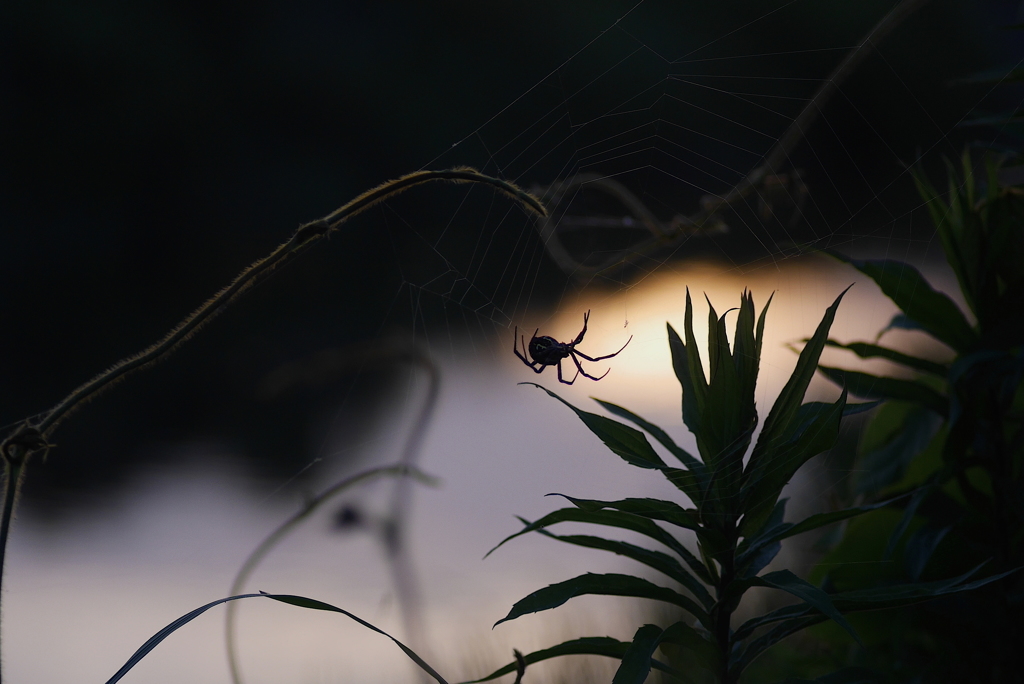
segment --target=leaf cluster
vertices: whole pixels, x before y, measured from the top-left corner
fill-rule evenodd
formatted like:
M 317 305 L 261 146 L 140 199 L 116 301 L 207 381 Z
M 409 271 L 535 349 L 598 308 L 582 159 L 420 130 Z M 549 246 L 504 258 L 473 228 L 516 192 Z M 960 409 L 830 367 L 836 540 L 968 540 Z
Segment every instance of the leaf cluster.
M 901 516 L 860 521 L 851 527 L 815 573 L 834 588 L 852 589 L 882 581 L 902 581 L 949 575 L 990 559 L 997 574 L 1024 566 L 1024 290 L 1024 191 L 1000 185 L 999 163 L 990 158 L 978 169 L 966 151 L 958 167 L 948 163 L 948 185 L 942 193 L 919 171 L 914 178 L 968 310 L 932 286 L 913 265 L 891 260 L 860 260 L 833 254 L 870 277 L 901 310 L 873 342 L 826 343 L 864 358 L 884 358 L 908 370 L 901 378 L 822 366 L 818 370 L 853 394 L 884 402 L 872 418 L 862 438 L 853 498 L 870 501 L 908 492 Z M 906 616 L 905 632 L 918 634 L 920 669 L 936 679 L 1017 669 L 1016 655 L 1005 645 L 1024 641 L 1023 578 L 1018 574 L 979 594 L 967 606 L 945 602 Z M 889 329 L 915 329 L 950 348 L 952 359 L 936 359 L 904 353 L 879 343 Z M 834 565 L 863 551 L 878 539 L 885 539 L 886 567 Z M 909 660 L 905 647 L 894 658 Z
M 754 397 L 768 303 L 756 317 L 753 296 L 744 291 L 738 308 L 719 316 L 709 301 L 707 373 L 693 332 L 691 299 L 687 291 L 682 337 L 669 324 L 668 335 L 674 372 L 682 388 L 682 420 L 696 438 L 698 454 L 691 454 L 674 442 L 664 430 L 621 406 L 598 400 L 603 409 L 633 425 L 579 409 L 547 389 L 535 385 L 570 408 L 609 449 L 630 465 L 658 472 L 681 491 L 689 505 L 647 497 L 606 501 L 563 496 L 571 505 L 531 522 L 499 544 L 533 531 L 573 545 L 610 551 L 641 563 L 670 581 L 661 584 L 634 575 L 589 573 L 540 589 L 516 603 L 502 622 L 560 606 L 576 596 L 609 595 L 651 599 L 679 608 L 689 616 L 668 626 L 642 625 L 627 643 L 606 636 L 577 639 L 525 656 L 527 664 L 566 654 L 589 653 L 621 659 L 614 684 L 642 683 L 653 668 L 681 681 L 736 682 L 744 669 L 759 655 L 786 636 L 823 621 L 832 620 L 857 639 L 846 613 L 905 605 L 978 586 L 969 573 L 935 584 L 914 583 L 848 592 L 829 593 L 786 570 L 763 572 L 780 550 L 783 539 L 867 513 L 886 502 L 815 515 L 796 523 L 784 522 L 783 488 L 805 462 L 834 445 L 843 416 L 876 404 L 848 405 L 845 389 L 834 403 L 801 402 L 818 363 L 843 294 L 829 307 L 753 442 L 758 417 Z M 730 619 L 746 591 L 754 586 L 780 590 L 795 597 L 798 603 L 750 619 L 733 630 Z M 550 528 L 564 522 L 586 523 L 633 532 L 654 543 L 647 547 L 598 535 L 555 535 Z M 684 653 L 685 670 L 657 657 L 663 647 Z M 726 315 L 737 311 L 732 344 L 727 337 Z M 487 681 L 515 671 L 512 663 L 475 682 Z M 668 464 L 648 440 L 648 434 L 675 459 Z M 696 554 L 681 539 L 690 532 L 696 537 Z

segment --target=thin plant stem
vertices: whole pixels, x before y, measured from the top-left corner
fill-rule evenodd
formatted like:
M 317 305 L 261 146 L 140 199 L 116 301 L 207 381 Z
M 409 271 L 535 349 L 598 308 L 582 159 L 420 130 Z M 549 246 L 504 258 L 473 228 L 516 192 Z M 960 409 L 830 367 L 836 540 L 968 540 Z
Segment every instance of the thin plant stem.
M 530 211 L 542 216 L 546 215 L 546 208 L 536 197 L 510 182 L 484 175 L 469 167 L 459 167 L 448 170 L 416 172 L 382 184 L 360 195 L 325 217 L 301 226 L 292 237 L 265 257 L 246 268 L 228 285 L 188 316 L 162 339 L 142 352 L 124 359 L 77 388 L 45 414 L 44 418 L 35 426 L 44 437 L 48 436 L 64 418 L 81 405 L 108 389 L 131 373 L 147 367 L 170 354 L 228 306 L 241 294 L 266 278 L 279 266 L 305 251 L 313 244 L 337 229 L 351 218 L 417 185 L 435 181 L 447 181 L 455 183 L 480 183 L 492 186 Z
M 549 254 L 563 271 L 578 278 L 589 279 L 646 259 L 656 252 L 677 247 L 695 234 L 719 231 L 714 217 L 720 210 L 746 200 L 766 177 L 777 173 L 840 86 L 875 49 L 880 41 L 907 18 L 926 4 L 930 0 L 904 0 L 879 21 L 822 82 L 819 88 L 760 163 L 724 195 L 706 195 L 700 200 L 701 209 L 689 217 L 682 216 L 672 222 L 674 235 L 657 228 L 660 224 L 655 220 L 650 220 L 650 211 L 635 215 L 640 219 L 639 224 L 648 228 L 652 235 L 622 251 L 615 252 L 602 262 L 585 264 L 577 260 L 563 245 L 559 232 L 550 220 L 541 222 L 540 230 Z M 607 189 L 608 183 L 602 176 L 601 181 Z
M 440 373 L 435 363 L 419 346 L 401 340 L 354 344 L 341 349 L 330 349 L 318 353 L 311 358 L 287 364 L 270 374 L 261 393 L 267 400 L 295 385 L 320 385 L 331 381 L 336 376 L 371 366 L 392 365 L 398 362 L 411 363 L 425 371 L 428 383 L 426 394 L 406 439 L 399 463 L 414 466 L 437 403 L 440 389 Z M 416 651 L 425 652 L 427 648 L 420 610 L 420 591 L 406 541 L 406 529 L 412 498 L 412 481 L 408 478 L 398 478 L 393 489 L 388 517 L 380 536 L 386 553 L 407 639 Z
M 429 476 L 406 464 L 399 463 L 370 469 L 343 479 L 306 501 L 302 509 L 282 523 L 265 538 L 249 555 L 234 578 L 229 595 L 239 594 L 251 575 L 267 555 L 295 528 L 324 504 L 338 494 L 358 484 L 386 476 L 411 477 L 431 485 L 435 480 Z M 236 609 L 234 604 L 229 604 L 226 611 L 225 634 L 229 665 L 233 682 L 238 683 L 242 682 L 236 652 Z

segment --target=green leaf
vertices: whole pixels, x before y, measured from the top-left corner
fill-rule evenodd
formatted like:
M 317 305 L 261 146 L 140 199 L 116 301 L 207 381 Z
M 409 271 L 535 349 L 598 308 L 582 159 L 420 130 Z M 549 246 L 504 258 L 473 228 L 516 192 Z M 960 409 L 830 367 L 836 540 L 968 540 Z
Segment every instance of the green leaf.
M 792 440 L 794 428 L 793 422 L 798 416 L 803 397 L 814 373 L 838 307 L 848 287 L 826 311 L 814 334 L 801 352 L 795 369 L 770 411 L 744 472 L 744 490 L 761 492 L 762 496 L 753 500 L 748 495 L 744 504 L 759 504 L 762 508 L 762 515 L 766 516 L 774 505 L 774 501 L 764 501 L 775 487 L 765 487 L 761 482 L 773 472 L 779 448 Z M 745 530 L 745 536 L 757 531 L 757 526 Z
M 918 402 L 943 417 L 948 415 L 949 400 L 918 381 L 876 376 L 860 372 L 822 366 L 817 369 L 835 383 L 845 388 L 854 395 L 874 399 L 891 399 Z
M 641 417 L 622 407 L 599 399 L 593 399 L 611 413 L 627 419 L 649 433 L 675 456 L 691 471 L 699 477 L 706 477 L 706 470 L 704 464 L 676 444 L 666 432 L 659 427 L 647 421 Z
M 899 351 L 873 344 L 862 342 L 857 342 L 845 344 L 830 339 L 825 342 L 827 346 L 844 349 L 854 352 L 858 357 L 866 359 L 873 358 L 883 358 L 916 370 L 934 375 L 938 377 L 945 378 L 950 370 L 948 366 L 917 357 L 905 354 Z
M 859 449 L 861 453 L 861 471 L 856 480 L 856 493 L 875 493 L 901 480 L 914 459 L 930 445 L 942 424 L 942 419 L 933 412 L 914 402 L 886 401 L 872 417 L 862 434 Z
M 795 633 L 826 620 L 824 616 L 819 614 L 790 619 L 780 623 L 770 630 L 748 644 L 741 650 L 737 651 L 732 662 L 732 671 L 737 675 L 741 672 L 763 652 L 783 639 Z
M 638 629 L 629 648 L 622 658 L 622 662 L 613 680 L 613 684 L 643 684 L 654 664 L 653 654 L 659 646 L 666 643 L 678 646 L 686 650 L 702 668 L 713 671 L 719 666 L 717 647 L 710 641 L 685 622 L 678 622 L 664 629 L 649 623 Z
M 970 582 L 964 581 L 981 569 L 979 565 L 961 576 L 949 579 L 930 582 L 921 582 L 842 592 L 832 595 L 833 602 L 840 611 L 847 612 L 906 606 L 935 598 L 939 596 L 973 590 L 998 580 L 1020 570 L 1019 567 L 1008 571 Z
M 710 637 L 709 633 L 701 633 L 685 621 L 675 623 L 664 630 L 661 639 L 662 643 L 672 644 L 684 648 L 694 656 L 698 664 L 706 669 L 714 671 L 719 667 L 719 653 L 717 645 Z
M 1018 568 L 970 582 L 966 581 L 983 566 L 980 565 L 959 576 L 931 582 L 893 585 L 828 594 L 834 607 L 841 613 L 847 613 L 901 607 L 929 600 L 937 597 L 976 589 L 998 580 L 1022 569 Z M 818 609 L 805 603 L 801 603 L 784 607 L 746 621 L 734 633 L 734 640 L 747 639 L 756 629 L 772 623 L 812 616 Z
M 702 563 L 673 536 L 646 517 L 626 512 L 609 510 L 587 511 L 575 508 L 567 508 L 555 511 L 532 523 L 524 521 L 525 527 L 518 532 L 508 536 L 486 554 L 485 558 L 507 542 L 516 537 L 562 522 L 578 522 L 602 525 L 634 531 L 649 537 L 663 544 L 685 560 L 701 580 L 709 584 L 713 583 Z
M 788 570 L 781 570 L 764 575 L 754 579 L 756 585 L 776 588 L 787 592 L 803 600 L 844 628 L 859 644 L 863 645 L 853 628 L 836 608 L 828 594 L 819 588 L 801 579 Z
M 851 265 L 873 279 L 887 296 L 910 318 L 917 322 L 933 336 L 961 353 L 970 349 L 977 342 L 977 335 L 959 308 L 948 296 L 933 289 L 924 277 L 911 265 L 892 260 L 857 260 L 829 251 L 832 256 Z
M 389 634 L 345 610 L 317 600 L 299 596 L 261 593 L 254 594 L 237 595 L 213 601 L 190 612 L 174 621 L 159 631 L 137 650 L 121 669 L 108 680 L 106 684 L 115 684 L 136 664 L 172 633 L 211 608 L 227 602 L 247 598 L 267 598 L 289 604 L 310 609 L 329 611 L 343 614 L 361 625 L 390 639 L 397 645 L 422 669 L 440 684 L 447 684 L 443 677 L 439 674 L 411 649 Z
M 588 573 L 541 589 L 516 602 L 506 617 L 496 622 L 494 626 L 512 620 L 524 615 L 558 607 L 572 598 L 584 595 L 610 595 L 652 599 L 669 603 L 679 606 L 694 616 L 707 628 L 710 624 L 710 619 L 707 613 L 693 600 L 673 590 L 656 585 L 642 578 L 619 574 L 598 574 Z
M 658 648 L 663 631 L 659 626 L 651 624 L 645 624 L 636 631 L 630 646 L 622 658 L 621 664 L 614 676 L 612 684 L 643 684 L 651 670 L 651 661 L 655 651 Z
M 556 535 L 544 530 L 538 530 L 539 533 L 560 541 L 584 547 L 609 551 L 633 559 L 654 569 L 677 581 L 697 597 L 706 610 L 710 610 L 715 602 L 705 587 L 674 558 L 666 554 L 634 545 L 626 542 L 585 535 Z
M 518 384 L 536 386 L 573 410 L 591 431 L 596 435 L 615 453 L 632 465 L 653 470 L 667 467 L 640 431 L 600 415 L 582 411 L 549 390 L 535 383 L 526 382 Z
M 752 538 L 737 557 L 737 565 L 741 566 L 748 561 L 752 554 L 757 553 L 764 546 L 773 544 L 787 538 L 858 516 L 871 511 L 890 505 L 896 501 L 908 495 L 903 495 L 883 502 L 813 515 L 796 524 L 788 523 L 766 528 L 762 533 Z
M 692 471 L 676 468 L 666 468 L 661 471 L 666 478 L 671 483 L 681 491 L 700 509 L 706 497 L 708 482 L 701 482 Z
M 743 540 L 736 549 L 735 558 L 735 563 L 738 579 L 745 579 L 756 575 L 772 560 L 781 548 L 781 544 L 773 551 L 762 552 L 764 548 L 772 547 L 772 543 L 768 538 L 772 533 L 780 529 L 785 530 L 789 525 L 783 522 L 788 498 L 783 498 L 778 501 L 770 515 L 756 534 Z M 765 559 L 766 554 L 772 557 Z
M 698 511 L 694 509 L 687 509 L 674 502 L 650 498 L 630 498 L 614 501 L 608 501 L 576 498 L 562 494 L 552 494 L 548 496 L 560 496 L 566 499 L 582 510 L 591 511 L 606 509 L 612 509 L 635 514 L 655 520 L 659 520 L 692 530 L 700 530 Z
M 550 648 L 537 651 L 524 656 L 525 662 L 530 665 L 552 658 L 568 655 L 596 655 L 620 659 L 624 656 L 631 642 L 623 642 L 610 637 L 585 637 L 568 641 Z M 462 684 L 479 684 L 517 671 L 515 661 L 482 678 L 461 683 Z M 659 661 L 652 659 L 651 663 L 653 668 L 669 674 L 685 681 L 689 681 L 688 677 L 683 673 L 670 667 Z
M 846 405 L 847 395 L 845 389 L 837 402 L 831 405 L 817 402 L 813 402 L 800 406 L 791 420 L 789 441 L 779 444 L 766 439 L 763 432 L 758 441 L 760 459 L 748 476 L 746 490 L 743 494 L 743 509 L 745 513 L 740 526 L 740 536 L 750 537 L 761 528 L 774 506 L 783 488 L 798 469 L 810 458 L 832 447 L 838 436 L 840 421 Z

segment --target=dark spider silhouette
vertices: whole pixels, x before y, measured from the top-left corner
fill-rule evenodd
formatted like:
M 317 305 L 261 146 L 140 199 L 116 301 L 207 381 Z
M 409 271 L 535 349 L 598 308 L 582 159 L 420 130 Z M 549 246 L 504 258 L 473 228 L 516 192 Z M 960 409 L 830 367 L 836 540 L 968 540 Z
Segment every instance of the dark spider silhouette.
M 541 373 L 547 366 L 557 366 L 558 379 L 562 384 L 572 385 L 580 374 L 595 381 L 599 380 L 607 375 L 610 369 L 597 378 L 584 371 L 580 363 L 579 358 L 594 362 L 614 357 L 623 351 L 631 340 L 632 335 L 622 348 L 614 353 L 593 358 L 576 350 L 575 347 L 583 341 L 586 332 L 590 311 L 584 313 L 584 325 L 582 330 L 572 342 L 560 343 L 548 336 L 537 336 L 538 328 L 527 347 L 525 337 L 519 336 L 517 326 L 514 335 L 514 354 L 537 374 Z M 571 357 L 577 368 L 577 374 L 569 381 L 563 379 L 561 361 Z M 533 361 L 526 360 L 527 349 Z M 519 342 L 522 342 L 523 352 L 519 351 Z

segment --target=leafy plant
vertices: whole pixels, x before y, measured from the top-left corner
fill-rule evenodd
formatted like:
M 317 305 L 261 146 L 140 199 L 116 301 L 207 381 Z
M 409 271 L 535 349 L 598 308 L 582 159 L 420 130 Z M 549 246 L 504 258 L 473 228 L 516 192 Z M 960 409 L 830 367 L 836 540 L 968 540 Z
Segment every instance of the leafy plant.
M 971 580 L 977 569 L 935 583 L 914 582 L 831 594 L 785 570 L 761 573 L 780 551 L 782 540 L 886 506 L 886 502 L 815 515 L 796 523 L 784 522 L 786 499 L 779 499 L 784 486 L 805 462 L 834 445 L 842 416 L 872 408 L 876 403 L 848 405 L 845 389 L 835 403 L 802 402 L 843 295 L 839 294 L 800 355 L 797 366 L 769 413 L 750 455 L 746 458 L 758 420 L 754 399 L 767 305 L 756 320 L 752 294 L 742 294 L 732 345 L 728 341 L 725 319 L 710 304 L 707 377 L 692 329 L 692 305 L 687 291 L 683 338 L 669 324 L 668 335 L 674 371 L 682 387 L 682 420 L 695 436 L 700 459 L 680 447 L 662 429 L 620 406 L 597 400 L 605 410 L 638 426 L 663 446 L 681 465 L 668 465 L 640 430 L 604 416 L 580 410 L 542 387 L 549 395 L 567 405 L 606 446 L 631 465 L 660 472 L 693 503 L 689 508 L 672 501 L 643 498 L 603 501 L 564 496 L 573 506 L 554 511 L 533 522 L 523 520 L 524 528 L 498 545 L 533 530 L 569 544 L 605 550 L 633 559 L 674 581 L 683 591 L 632 575 L 588 573 L 538 590 L 516 603 L 502 622 L 559 606 L 581 595 L 612 595 L 652 599 L 676 606 L 692 617 L 667 626 L 643 624 L 628 643 L 604 636 L 576 639 L 524 656 L 527 664 L 566 654 L 598 654 L 622 660 L 613 684 L 642 683 L 653 667 L 679 680 L 733 683 L 755 658 L 786 636 L 830 619 L 857 640 L 857 634 L 844 616 L 848 613 L 900 606 L 979 587 L 994 579 Z M 746 591 L 753 587 L 777 589 L 797 597 L 799 602 L 750 619 L 733 629 L 732 618 Z M 563 522 L 588 523 L 640 533 L 669 552 L 591 535 L 554 535 L 548 528 Z M 684 669 L 654 658 L 659 647 L 679 648 L 686 655 Z M 696 533 L 698 553 L 694 555 L 675 535 L 680 529 Z M 510 664 L 475 682 L 487 681 L 515 670 Z
M 919 330 L 953 350 L 952 361 L 913 356 L 872 342 L 828 343 L 863 358 L 885 358 L 913 372 L 913 378 L 896 378 L 822 366 L 818 370 L 853 394 L 884 401 L 865 431 L 853 495 L 869 500 L 911 491 L 902 515 L 866 518 L 850 528 L 816 573 L 837 589 L 853 589 L 880 581 L 914 580 L 951 574 L 990 559 L 995 573 L 1024 566 L 1024 238 L 1024 189 L 999 186 L 999 164 L 987 158 L 981 183 L 966 151 L 959 172 L 950 164 L 945 198 L 920 172 L 914 176 L 970 313 L 965 313 L 946 295 L 935 290 L 913 266 L 895 261 L 860 260 L 834 255 L 872 278 L 900 310 L 880 336 L 892 328 Z M 903 614 L 899 627 L 882 625 L 886 653 L 868 654 L 889 669 L 899 662 L 911 677 L 922 673 L 943 681 L 1020 681 L 1018 646 L 1024 641 L 1024 578 L 1017 574 L 964 601 L 941 601 Z M 871 545 L 885 538 L 884 565 L 834 566 Z

